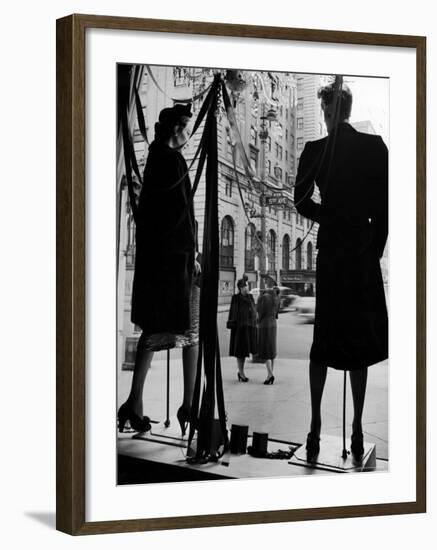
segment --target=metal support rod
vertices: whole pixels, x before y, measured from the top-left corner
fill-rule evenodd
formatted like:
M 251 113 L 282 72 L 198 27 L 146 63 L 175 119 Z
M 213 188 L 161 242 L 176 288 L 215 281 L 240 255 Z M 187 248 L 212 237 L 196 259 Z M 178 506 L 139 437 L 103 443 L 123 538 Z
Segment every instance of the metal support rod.
M 342 458 L 346 460 L 348 453 L 346 449 L 346 426 L 345 428 L 346 420 L 346 369 L 344 372 L 343 397 L 343 443 Z
M 170 395 L 170 349 L 168 349 L 167 352 L 167 376 L 166 407 L 166 419 L 164 424 L 166 428 L 167 427 L 170 426 L 169 412 L 170 406 L 169 407 Z

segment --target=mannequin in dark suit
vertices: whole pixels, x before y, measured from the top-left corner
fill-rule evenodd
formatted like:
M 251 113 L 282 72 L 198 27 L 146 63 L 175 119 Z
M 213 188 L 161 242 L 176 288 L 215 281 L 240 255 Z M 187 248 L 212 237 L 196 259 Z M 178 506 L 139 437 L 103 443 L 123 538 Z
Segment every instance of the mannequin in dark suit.
M 349 89 L 337 79 L 336 84 L 320 89 L 319 94 L 328 132 L 328 137 L 306 144 L 300 159 L 295 190 L 295 204 L 299 213 L 320 224 L 317 239 L 316 308 L 313 343 L 310 354 L 310 380 L 312 411 L 311 429 L 307 441 L 307 454 L 312 459 L 319 453 L 319 438 L 321 426 L 321 401 L 328 367 L 349 371 L 354 405 L 354 413 L 351 451 L 357 460 L 363 452 L 362 417 L 367 378 L 367 367 L 388 358 L 388 324 L 384 290 L 379 261 L 383 253 L 388 233 L 388 151 L 381 137 L 357 132 L 348 122 L 352 104 L 352 96 Z M 320 191 L 321 204 L 312 199 L 315 183 Z

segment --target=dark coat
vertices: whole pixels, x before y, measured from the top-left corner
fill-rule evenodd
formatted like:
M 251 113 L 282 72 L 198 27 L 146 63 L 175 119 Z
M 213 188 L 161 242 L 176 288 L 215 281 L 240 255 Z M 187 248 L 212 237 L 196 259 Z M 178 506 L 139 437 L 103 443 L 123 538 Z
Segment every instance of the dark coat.
M 229 355 L 241 358 L 246 357 L 257 352 L 257 315 L 253 296 L 251 294 L 243 295 L 240 292 L 232 296 L 231 304 L 228 317 L 227 328 L 231 328 Z
M 142 328 L 147 335 L 161 332 L 182 333 L 190 327 L 190 291 L 193 280 L 194 261 L 196 242 L 193 206 L 188 204 L 191 188 L 186 161 L 181 153 L 156 140 L 151 144 L 144 172 L 144 182 L 139 201 L 136 229 L 136 251 L 135 270 L 133 284 L 131 321 Z
M 263 360 L 274 359 L 277 354 L 277 322 L 280 300 L 272 291 L 266 291 L 260 295 L 257 302 L 258 324 L 258 357 Z
M 316 307 L 313 344 L 311 349 L 310 358 L 319 363 L 343 370 L 362 368 L 381 361 L 388 357 L 388 323 L 383 284 L 379 260 L 383 253 L 388 233 L 388 151 L 381 137 L 358 132 L 347 123 L 342 123 L 325 138 L 306 144 L 300 159 L 295 190 L 295 205 L 300 214 L 319 223 L 317 242 Z M 312 200 L 315 183 L 320 191 L 321 205 Z

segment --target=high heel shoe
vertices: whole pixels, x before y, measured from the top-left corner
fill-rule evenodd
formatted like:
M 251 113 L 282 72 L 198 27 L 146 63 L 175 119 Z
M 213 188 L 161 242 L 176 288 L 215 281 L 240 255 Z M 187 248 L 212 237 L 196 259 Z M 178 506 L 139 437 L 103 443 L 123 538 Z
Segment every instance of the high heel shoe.
M 360 462 L 362 458 L 364 453 L 363 436 L 363 432 L 353 432 L 351 438 L 351 452 L 355 461 Z
M 307 456 L 307 462 L 313 462 L 315 458 L 316 458 L 320 451 L 320 437 L 315 435 L 312 431 L 307 436 L 306 446 Z
M 273 385 L 275 379 L 273 375 L 272 375 L 266 379 L 263 383 L 265 385 Z
M 123 433 L 126 422 L 129 420 L 132 429 L 138 432 L 145 432 L 151 430 L 150 418 L 147 416 L 143 416 L 142 418 L 131 410 L 126 401 L 118 410 L 118 428 L 120 433 Z
M 241 375 L 238 371 L 237 375 L 238 377 L 238 381 L 241 382 L 248 382 L 249 380 L 250 379 L 243 375 Z
M 189 411 L 181 406 L 178 410 L 176 415 L 179 422 L 182 434 L 182 436 L 185 436 L 186 431 L 188 424 L 190 421 L 190 417 L 191 415 Z

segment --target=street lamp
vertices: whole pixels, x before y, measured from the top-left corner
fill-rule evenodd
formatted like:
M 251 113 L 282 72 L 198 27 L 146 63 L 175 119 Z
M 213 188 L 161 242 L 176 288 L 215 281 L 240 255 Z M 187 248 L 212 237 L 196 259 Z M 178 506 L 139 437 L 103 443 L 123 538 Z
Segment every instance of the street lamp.
M 265 115 L 266 104 L 263 101 L 262 106 L 261 127 L 259 132 L 259 136 L 261 144 L 260 173 L 261 193 L 260 197 L 261 207 L 260 222 L 261 220 L 261 238 L 262 244 L 261 248 L 260 269 L 261 280 L 260 281 L 260 288 L 265 289 L 265 275 L 267 270 L 266 261 L 267 257 L 266 250 L 267 245 L 266 230 L 266 199 L 265 192 L 267 184 L 266 183 L 266 154 L 267 140 L 269 136 L 269 129 L 271 122 L 277 121 L 276 110 L 271 106 Z
M 260 252 L 260 287 L 264 289 L 267 270 L 267 254 L 266 215 L 267 190 L 269 186 L 266 180 L 266 168 L 267 146 L 272 123 L 275 123 L 276 130 L 275 134 L 279 140 L 282 136 L 282 126 L 278 123 L 277 109 L 283 89 L 277 79 L 272 74 L 268 72 L 268 84 L 264 80 L 263 73 L 248 73 L 236 70 L 227 70 L 225 76 L 226 84 L 230 88 L 234 106 L 238 102 L 241 92 L 250 84 L 252 88 L 251 92 L 252 104 L 252 116 L 257 117 L 261 106 L 260 126 L 258 132 L 260 143 L 260 168 L 259 172 L 260 214 L 255 213 L 253 209 L 249 212 L 250 217 L 260 217 L 260 237 L 261 243 Z M 290 89 L 293 80 L 290 75 L 286 75 L 285 88 L 285 93 L 290 94 L 286 90 Z M 279 165 L 274 168 L 275 177 L 282 181 L 282 170 Z M 269 93 L 266 91 L 270 87 Z

